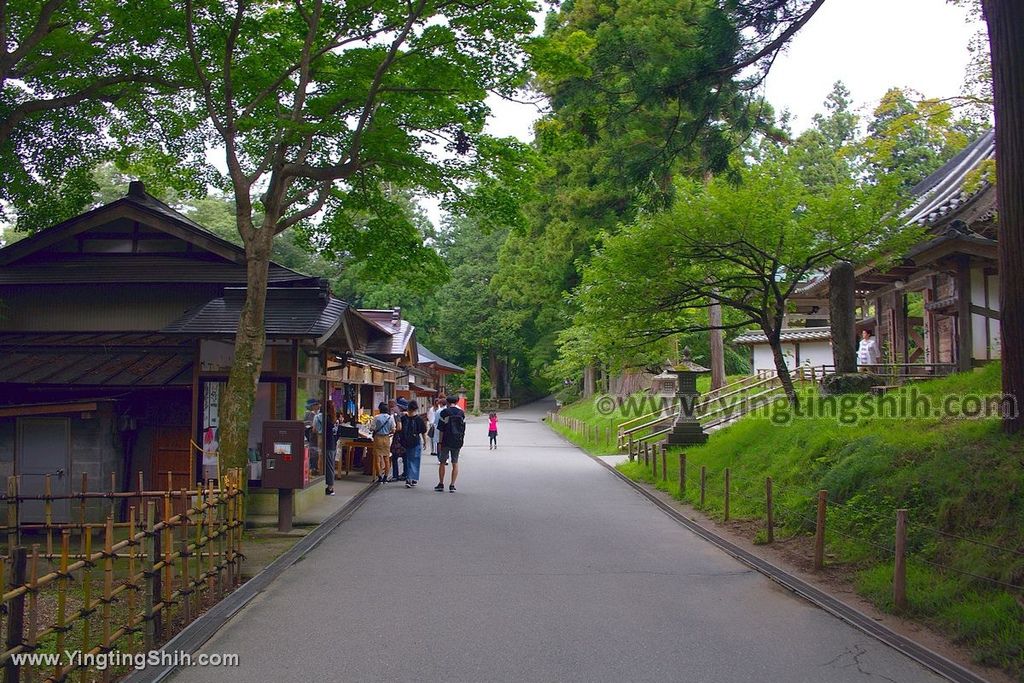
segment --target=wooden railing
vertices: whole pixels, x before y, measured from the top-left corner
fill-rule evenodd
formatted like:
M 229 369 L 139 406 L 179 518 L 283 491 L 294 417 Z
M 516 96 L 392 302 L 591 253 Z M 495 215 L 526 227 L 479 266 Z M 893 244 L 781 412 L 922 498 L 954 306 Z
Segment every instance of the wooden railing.
M 858 370 L 864 370 L 881 377 L 891 384 L 913 381 L 933 379 L 950 375 L 958 372 L 958 365 L 954 363 L 880 363 L 876 364 L 858 364 Z M 823 365 L 818 367 L 823 376 L 835 373 L 835 365 Z
M 0 657 L 7 681 L 63 681 L 76 670 L 82 670 L 82 680 L 109 680 L 117 672 L 86 669 L 89 659 L 116 649 L 121 653 L 148 652 L 196 618 L 205 608 L 241 583 L 241 544 L 244 525 L 244 504 L 242 470 L 226 471 L 220 485 L 181 491 L 81 492 L 61 495 L 19 496 L 16 476 L 9 479 L 7 494 L 0 502 L 7 505 L 7 555 L 0 559 L 5 647 Z M 54 665 L 45 667 L 15 663 L 15 655 L 36 652 L 64 653 L 68 649 L 87 655 L 73 662 L 62 657 Z M 25 525 L 18 520 L 18 505 L 31 500 L 45 503 L 45 522 Z M 73 523 L 54 522 L 53 503 L 61 501 L 79 502 L 79 520 Z M 109 499 L 110 509 L 103 523 L 86 522 L 86 503 L 98 499 Z M 135 505 L 128 506 L 126 521 L 115 522 L 115 505 L 125 498 L 136 499 L 143 508 L 138 514 Z M 45 541 L 45 551 L 38 542 L 24 546 L 28 536 Z M 94 550 L 94 539 L 102 543 L 102 550 Z

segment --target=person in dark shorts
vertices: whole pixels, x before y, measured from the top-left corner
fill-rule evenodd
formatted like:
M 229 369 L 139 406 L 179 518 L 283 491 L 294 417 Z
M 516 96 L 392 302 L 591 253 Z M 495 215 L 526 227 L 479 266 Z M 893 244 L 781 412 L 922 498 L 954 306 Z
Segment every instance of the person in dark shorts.
M 455 484 L 458 476 L 458 468 L 459 454 L 464 442 L 465 430 L 465 414 L 457 405 L 458 397 L 451 395 L 446 398 L 447 407 L 441 410 L 438 419 L 438 429 L 440 436 L 438 451 L 439 467 L 439 482 L 434 491 L 443 492 L 447 464 L 450 457 L 452 464 L 452 469 L 450 483 L 448 488 L 449 492 L 456 492 Z

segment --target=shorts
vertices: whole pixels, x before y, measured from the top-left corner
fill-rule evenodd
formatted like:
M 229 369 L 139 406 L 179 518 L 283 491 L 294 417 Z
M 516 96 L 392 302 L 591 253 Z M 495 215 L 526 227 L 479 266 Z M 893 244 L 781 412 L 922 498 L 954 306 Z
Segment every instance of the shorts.
M 461 446 L 455 447 L 446 446 L 446 445 L 441 444 L 438 449 L 438 457 L 440 464 L 444 465 L 448 463 L 449 455 L 453 464 L 458 463 Z

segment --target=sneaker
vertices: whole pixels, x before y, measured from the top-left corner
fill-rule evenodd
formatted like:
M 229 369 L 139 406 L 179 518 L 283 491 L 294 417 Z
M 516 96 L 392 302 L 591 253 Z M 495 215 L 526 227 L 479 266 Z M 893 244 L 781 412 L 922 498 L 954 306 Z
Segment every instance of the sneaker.
M 449 492 L 455 492 L 456 490 L 456 488 L 454 484 L 450 484 L 449 487 Z
M 411 482 L 407 481 L 405 485 L 406 487 L 410 489 L 413 488 L 414 484 Z
M 440 483 L 434 487 L 434 490 L 438 492 L 443 492 L 444 490 L 444 486 L 443 482 L 441 483 Z
M 335 491 L 331 488 L 326 488 L 325 493 L 325 495 L 329 496 L 333 496 L 335 495 Z

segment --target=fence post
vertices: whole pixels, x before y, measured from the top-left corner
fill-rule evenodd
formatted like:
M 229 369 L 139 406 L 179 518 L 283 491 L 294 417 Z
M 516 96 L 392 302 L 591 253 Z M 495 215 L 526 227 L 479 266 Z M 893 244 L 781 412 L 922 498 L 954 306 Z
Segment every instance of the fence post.
M 663 482 L 667 482 L 667 445 L 661 444 L 660 448 L 661 454 L 662 478 Z
M 102 622 L 102 643 L 104 651 L 108 651 L 111 645 L 112 623 L 112 616 L 111 609 L 113 586 L 113 539 L 114 533 L 112 513 L 107 519 L 104 538 L 104 569 L 103 602 L 101 614 Z M 109 680 L 109 669 L 104 669 L 103 676 L 104 681 Z M 110 507 L 113 511 L 113 501 Z
M 894 566 L 893 594 L 895 607 L 899 610 L 904 610 L 908 607 L 906 591 L 906 535 L 907 509 L 897 509 L 896 515 L 895 551 Z
M 658 461 L 657 454 L 652 447 L 648 444 L 647 449 L 651 462 L 652 470 L 652 474 L 655 484 L 658 477 Z
M 679 485 L 680 497 L 685 500 L 686 496 L 686 468 L 687 462 L 685 453 L 681 452 L 678 457 L 679 459 Z
M 817 570 L 823 569 L 824 564 L 825 527 L 826 515 L 827 490 L 821 489 L 818 493 L 815 542 L 814 555 L 814 568 Z
M 58 590 L 56 612 L 56 652 L 63 653 L 65 646 L 65 620 L 68 586 L 70 578 L 68 575 L 71 529 L 63 529 L 61 536 L 60 576 L 57 580 L 57 586 Z M 53 678 L 59 681 L 62 666 L 59 660 L 56 665 Z
M 13 550 L 18 544 L 19 538 L 18 501 L 17 502 L 18 489 L 16 476 L 9 476 L 7 483 L 7 515 L 8 537 L 7 545 L 8 549 L 8 554 L 12 556 Z
M 724 521 L 729 521 L 730 517 L 730 491 L 731 485 L 730 475 L 731 477 L 730 468 L 725 468 L 724 473 Z
M 15 648 L 23 644 L 24 636 L 24 621 L 25 595 L 21 594 L 10 601 L 8 605 L 6 648 L 8 650 Z M 11 559 L 10 581 L 8 588 L 13 589 L 25 583 L 27 554 L 25 548 L 20 546 L 10 548 Z M 9 658 L 5 665 L 5 682 L 10 683 L 17 683 L 20 679 L 20 666 L 15 664 L 13 658 Z
M 767 543 L 772 543 L 774 539 L 773 508 L 772 478 L 770 476 L 765 479 L 766 501 L 766 531 Z
M 706 490 L 706 466 L 702 465 L 700 473 L 700 507 L 704 508 L 705 504 Z
M 629 460 L 633 462 L 633 436 L 631 432 L 628 437 L 628 446 Z
M 146 556 L 144 561 L 147 566 L 145 574 L 145 584 L 144 607 L 145 615 L 144 638 L 144 648 L 148 651 L 154 649 L 157 642 L 162 638 L 161 617 L 162 612 L 155 609 L 161 598 L 162 593 L 161 572 L 157 567 L 161 554 L 161 533 L 155 530 L 156 521 L 155 500 L 146 500 Z

